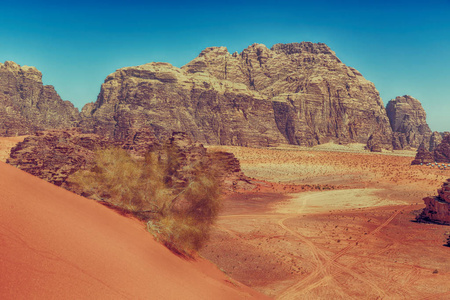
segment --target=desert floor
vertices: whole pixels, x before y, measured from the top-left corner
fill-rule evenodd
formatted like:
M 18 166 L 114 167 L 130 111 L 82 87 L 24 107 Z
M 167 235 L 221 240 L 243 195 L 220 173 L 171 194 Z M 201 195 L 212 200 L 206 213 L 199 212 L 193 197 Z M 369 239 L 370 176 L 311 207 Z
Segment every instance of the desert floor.
M 424 207 L 422 197 L 434 195 L 445 179 L 450 177 L 450 170 L 445 171 L 410 165 L 415 153 L 411 151 L 372 153 L 365 152 L 361 145 L 323 145 L 314 148 L 288 147 L 267 149 L 234 147 L 208 147 L 212 151 L 230 151 L 241 161 L 241 168 L 247 176 L 257 179 L 256 190 L 244 190 L 224 196 L 223 210 L 212 232 L 211 240 L 200 254 L 213 262 L 232 278 L 274 298 L 283 299 L 450 299 L 450 248 L 442 246 L 450 232 L 450 227 L 413 222 L 417 213 Z M 145 277 L 156 279 L 177 275 L 182 288 L 175 290 L 175 286 L 147 286 L 152 293 L 164 293 L 164 289 L 186 296 L 208 282 L 224 290 L 222 296 L 228 298 L 239 283 L 232 284 L 219 274 L 213 275 L 220 283 L 206 275 L 193 286 L 194 275 L 208 263 L 187 264 L 148 240 L 148 234 L 141 228 L 132 228 L 133 234 L 139 235 L 139 243 L 129 243 L 122 250 L 119 240 L 129 240 L 130 234 L 119 228 L 123 222 L 139 227 L 134 221 L 107 215 L 97 203 L 79 205 L 93 205 L 89 210 L 76 215 L 89 215 L 90 221 L 73 219 L 73 211 L 67 216 L 61 211 L 59 217 L 38 211 L 26 201 L 37 193 L 23 198 L 23 191 L 32 193 L 31 185 L 36 184 L 36 190 L 49 195 L 40 197 L 46 212 L 53 210 L 58 198 L 82 198 L 66 195 L 67 192 L 26 175 L 20 183 L 8 174 L 14 170 L 2 168 L 2 196 L 5 228 L 18 227 L 23 234 L 2 245 L 3 272 L 12 272 L 13 276 L 3 277 L 5 287 L 36 278 L 33 272 L 38 272 L 43 280 L 25 285 L 46 292 L 53 286 L 61 286 L 60 278 L 33 267 L 42 264 L 42 256 L 25 251 L 23 268 L 17 268 L 18 249 L 40 249 L 45 253 L 53 253 L 52 248 L 63 247 L 53 235 L 64 236 L 65 228 L 69 228 L 71 243 L 67 246 L 86 248 L 87 251 L 71 250 L 66 253 L 81 253 L 87 257 L 79 261 L 76 254 L 70 264 L 85 274 L 70 284 L 82 286 L 83 280 L 99 279 L 85 288 L 85 293 L 99 293 L 103 291 L 102 282 L 110 281 L 118 289 L 126 290 L 125 286 L 117 285 L 117 275 L 100 267 L 109 259 L 102 252 L 127 250 L 131 245 L 138 252 L 147 247 L 159 253 L 150 261 L 136 263 L 150 267 L 133 269 L 141 287 L 145 287 Z M 104 227 L 97 217 L 100 209 L 102 216 L 114 220 L 116 230 L 121 232 L 114 243 L 100 243 L 90 238 L 92 234 L 105 229 L 83 229 L 93 222 Z M 20 138 L 0 139 L 0 162 L 5 160 L 10 149 Z M 37 214 L 42 225 L 30 221 L 29 217 L 16 217 L 6 210 L 16 209 L 19 216 L 26 210 Z M 36 227 L 42 233 L 31 248 L 19 248 L 20 241 L 36 236 Z M 95 252 L 99 259 L 94 265 L 101 268 L 96 271 L 84 272 L 92 267 L 84 264 L 90 256 L 88 252 Z M 57 265 L 59 272 L 67 272 L 58 264 L 60 259 L 45 255 L 44 265 L 54 268 L 53 264 Z M 126 252 L 117 262 L 136 261 L 136 253 Z M 303 193 L 300 188 L 292 188 L 291 184 L 308 185 Z M 255 296 L 252 292 L 239 287 L 239 293 Z M 64 295 L 64 290 L 52 289 L 55 295 Z M 146 288 L 139 288 L 129 295 L 145 292 Z M 103 239 L 113 237 L 109 228 Z M 74 280 L 73 276 L 64 276 L 67 283 Z M 16 194 L 10 188 L 18 183 Z M 59 220 L 52 224 L 48 221 L 54 217 Z M 156 268 L 150 266 L 157 263 L 165 266 Z M 99 244 L 98 248 L 89 248 L 92 243 Z M 49 225 L 53 230 L 40 230 Z M 187 272 L 180 274 L 180 267 Z M 91 232 L 87 238 L 83 233 Z M 101 250 L 107 244 L 111 245 Z
M 231 277 L 270 296 L 283 299 L 450 299 L 450 248 L 442 246 L 450 232 L 450 227 L 446 226 L 413 222 L 417 213 L 424 207 L 422 198 L 428 195 L 434 195 L 444 180 L 450 176 L 450 170 L 445 171 L 410 165 L 415 153 L 411 151 L 372 153 L 365 152 L 361 145 L 324 145 L 314 148 L 289 147 L 268 149 L 233 147 L 209 147 L 213 151 L 225 150 L 234 153 L 241 162 L 242 169 L 247 176 L 269 182 L 282 183 L 275 188 L 229 194 L 225 197 L 223 211 L 213 231 L 211 241 L 201 254 L 215 263 Z M 287 193 L 282 184 L 314 184 L 319 190 L 297 193 Z M 325 189 L 326 185 L 333 185 L 331 189 Z

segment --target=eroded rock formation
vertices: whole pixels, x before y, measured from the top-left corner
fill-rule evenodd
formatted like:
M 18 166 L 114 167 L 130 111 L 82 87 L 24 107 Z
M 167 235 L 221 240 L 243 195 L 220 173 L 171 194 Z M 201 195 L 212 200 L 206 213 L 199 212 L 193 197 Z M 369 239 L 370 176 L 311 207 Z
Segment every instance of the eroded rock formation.
M 442 142 L 443 138 L 441 134 L 439 132 L 435 131 L 434 131 L 431 136 L 430 138 L 429 149 L 430 151 L 434 151 L 438 145 Z
M 122 141 L 118 141 L 95 134 L 89 134 L 83 133 L 78 129 L 41 131 L 32 136 L 27 137 L 24 141 L 17 144 L 11 151 L 10 157 L 6 162 L 40 178 L 75 192 L 79 192 L 76 187 L 70 184 L 66 179 L 72 174 L 79 170 L 92 168 L 95 156 L 95 150 L 102 149 L 112 146 L 121 147 L 137 157 L 142 157 L 149 151 L 158 151 L 164 142 L 172 145 L 178 156 L 180 163 L 178 180 L 184 181 L 183 171 L 184 167 L 194 162 L 206 159 L 209 166 L 213 166 L 217 171 L 224 188 L 229 189 L 244 188 L 250 185 L 248 178 L 242 173 L 239 162 L 232 153 L 220 152 L 210 152 L 202 145 L 189 139 L 185 133 L 176 132 L 166 141 L 158 141 L 152 131 L 147 129 L 137 129 L 131 128 L 127 133 Z
M 11 149 L 10 157 L 6 162 L 33 175 L 41 178 L 56 185 L 66 187 L 65 183 L 68 176 L 81 169 L 89 167 L 93 161 L 95 149 L 104 148 L 111 144 L 109 140 L 94 134 L 83 134 L 76 128 L 71 130 L 60 130 L 42 131 L 38 132 L 34 135 L 28 137 Z
M 434 158 L 436 162 L 450 163 L 450 134 L 446 133 L 443 138 L 441 143 L 434 149 Z
M 48 85 L 44 86 L 42 82 L 42 74 L 35 67 L 21 66 L 11 61 L 7 61 L 3 64 L 0 63 L 0 136 L 7 136 L 24 135 L 32 133 L 37 130 L 60 128 L 67 128 L 76 126 L 80 119 L 78 110 L 68 101 L 63 101 L 59 96 L 53 87 Z
M 423 143 L 419 146 L 415 158 L 412 162 L 411 164 L 414 165 L 426 164 L 435 162 L 434 155 L 432 152 L 428 151 L 427 147 L 425 147 Z
M 443 134 L 445 136 L 442 138 L 441 134 L 435 132 L 432 136 L 430 143 L 431 145 L 440 140 L 440 143 L 436 146 L 429 148 L 434 148 L 434 151 L 428 151 L 423 142 L 417 150 L 415 159 L 413 160 L 411 164 L 414 165 L 422 163 L 424 164 L 437 162 L 440 163 L 450 163 L 450 133 L 447 132 Z
M 374 132 L 381 133 L 380 147 L 392 148 L 392 131 L 381 99 L 373 84 L 365 79 L 358 71 L 343 64 L 325 44 L 304 43 L 278 44 L 269 49 L 262 44 L 254 44 L 240 53 L 231 55 L 225 47 L 206 48 L 198 57 L 180 69 L 165 63 L 152 63 L 136 67 L 122 68 L 107 77 L 96 102 L 85 107 L 82 111 L 84 128 L 99 134 L 121 139 L 128 128 L 151 128 L 158 137 L 168 136 L 175 131 L 184 131 L 193 139 L 202 143 L 250 146 L 268 146 L 287 143 L 310 146 L 331 141 L 339 143 L 357 142 L 365 143 Z
M 383 140 L 385 137 L 380 133 L 373 133 L 369 138 L 367 142 L 366 149 L 370 150 L 372 152 L 382 152 L 382 148 Z
M 394 134 L 393 137 L 393 146 L 395 150 L 398 150 L 412 147 L 413 148 L 418 148 L 423 143 L 428 146 L 432 133 L 426 121 L 426 114 L 420 102 L 416 99 L 408 95 L 406 95 L 401 97 L 399 96 L 389 101 L 386 107 L 386 111 Z
M 427 222 L 431 222 L 441 224 L 450 225 L 450 179 L 447 179 L 447 181 L 443 183 L 441 189 L 438 189 L 438 195 L 434 197 L 427 197 L 423 199 L 426 206 L 421 213 L 417 218 L 418 221 Z

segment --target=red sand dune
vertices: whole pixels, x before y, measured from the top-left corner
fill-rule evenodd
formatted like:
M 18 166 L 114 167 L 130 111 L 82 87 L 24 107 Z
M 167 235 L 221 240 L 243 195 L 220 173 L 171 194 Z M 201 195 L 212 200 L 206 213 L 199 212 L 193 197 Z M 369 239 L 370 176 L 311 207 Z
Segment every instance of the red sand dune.
M 125 217 L 91 200 L 78 196 L 19 170 L 0 161 L 0 298 L 5 299 L 35 298 L 42 299 L 221 299 L 266 298 L 249 288 L 233 281 L 221 272 L 210 262 L 200 258 L 189 261 L 175 255 L 163 246 L 157 243 L 138 221 Z

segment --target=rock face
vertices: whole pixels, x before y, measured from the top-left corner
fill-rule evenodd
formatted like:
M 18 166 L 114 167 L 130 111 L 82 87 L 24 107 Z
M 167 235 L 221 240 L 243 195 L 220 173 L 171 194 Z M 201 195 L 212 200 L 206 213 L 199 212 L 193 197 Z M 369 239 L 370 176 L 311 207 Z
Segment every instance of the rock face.
M 443 138 L 441 134 L 439 132 L 435 131 L 431 134 L 429 148 L 430 151 L 434 151 L 438 145 L 442 142 Z
M 377 131 L 386 135 L 383 145 L 390 148 L 390 128 L 381 99 L 373 84 L 365 79 L 358 71 L 343 64 L 326 44 L 303 43 L 277 44 L 270 49 L 261 44 L 254 44 L 238 54 L 230 55 L 224 47 L 205 49 L 200 56 L 182 68 L 193 73 L 208 73 L 217 78 L 243 83 L 267 98 L 272 100 L 277 127 L 290 143 L 309 146 L 332 141 L 339 143 L 356 142 L 366 143 L 370 135 Z
M 403 149 L 411 147 L 414 148 L 418 148 L 422 143 L 429 144 L 432 133 L 426 121 L 426 114 L 420 102 L 411 96 L 406 95 L 401 97 L 397 97 L 389 101 L 386 107 L 386 111 L 394 134 L 393 139 L 393 147 L 397 150 Z
M 84 108 L 82 113 L 84 128 L 99 134 L 121 139 L 128 128 L 134 128 L 150 127 L 158 137 L 168 136 L 175 131 L 184 131 L 193 139 L 202 143 L 249 146 L 268 146 L 287 143 L 310 146 L 331 141 L 338 143 L 359 142 L 364 144 L 375 131 L 381 133 L 380 147 L 392 148 L 392 131 L 381 99 L 373 84 L 365 79 L 358 71 L 343 64 L 324 43 L 276 44 L 270 49 L 260 44 L 254 44 L 241 52 L 231 55 L 224 46 L 204 49 L 198 57 L 180 69 L 165 63 L 152 63 L 140 66 L 120 69 L 106 78 L 96 102 Z
M 67 128 L 76 126 L 80 119 L 78 110 L 68 101 L 63 101 L 56 92 L 53 86 L 44 86 L 42 82 L 42 75 L 35 67 L 20 66 L 13 62 L 8 61 L 3 64 L 0 63 L 0 136 L 10 136 L 30 134 L 36 130 L 52 129 L 57 128 Z
M 246 146 L 253 145 L 268 146 L 287 142 L 277 129 L 273 116 L 272 103 L 258 94 L 250 90 L 244 84 L 237 84 L 224 80 L 219 80 L 203 74 L 192 74 L 165 63 L 151 63 L 137 67 L 123 68 L 108 76 L 103 85 L 97 102 L 89 108 L 83 109 L 83 113 L 88 116 L 83 123 L 84 128 L 92 127 L 94 133 L 111 137 L 120 141 L 130 127 L 139 128 L 151 128 L 159 138 L 169 137 L 172 132 L 185 131 L 193 140 L 203 143 L 237 145 Z
M 447 179 L 447 182 L 444 182 L 441 189 L 438 189 L 438 195 L 434 197 L 427 197 L 423 199 L 426 205 L 421 214 L 417 217 L 417 221 L 430 222 L 441 224 L 450 225 L 450 179 Z

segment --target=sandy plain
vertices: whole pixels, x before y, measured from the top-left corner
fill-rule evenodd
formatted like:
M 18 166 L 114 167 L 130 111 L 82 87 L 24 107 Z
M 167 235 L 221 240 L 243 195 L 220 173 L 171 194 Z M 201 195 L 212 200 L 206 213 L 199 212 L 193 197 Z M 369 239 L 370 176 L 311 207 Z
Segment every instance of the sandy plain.
M 211 151 L 222 150 L 234 153 L 241 162 L 242 169 L 247 176 L 266 181 L 268 187 L 226 195 L 224 202 L 224 208 L 214 229 L 211 241 L 201 254 L 215 263 L 230 276 L 257 290 L 277 299 L 450 299 L 450 248 L 442 246 L 450 232 L 450 227 L 438 225 L 413 222 L 417 213 L 424 207 L 422 198 L 428 195 L 434 195 L 444 180 L 450 176 L 450 172 L 423 166 L 410 166 L 415 151 L 372 153 L 365 152 L 362 145 L 338 145 L 328 144 L 313 148 L 289 147 L 265 149 L 234 147 L 210 147 Z M 306 184 L 316 186 L 317 190 L 292 193 L 284 187 L 290 184 Z

